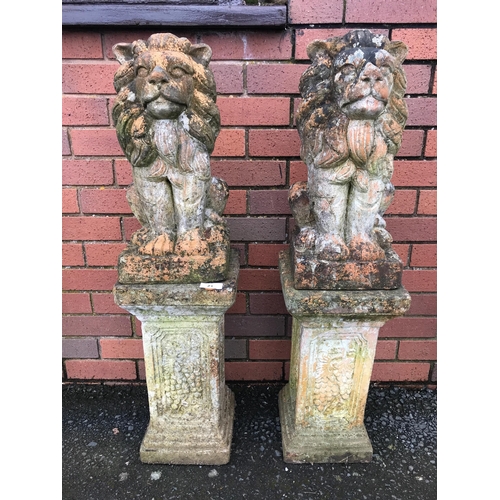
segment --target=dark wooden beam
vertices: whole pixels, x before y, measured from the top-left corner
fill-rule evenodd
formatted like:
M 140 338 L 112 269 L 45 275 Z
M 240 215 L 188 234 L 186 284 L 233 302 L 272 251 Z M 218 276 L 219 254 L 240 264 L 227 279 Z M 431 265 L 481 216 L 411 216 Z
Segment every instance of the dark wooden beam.
M 62 26 L 89 26 L 93 25 L 124 26 L 284 26 L 286 22 L 286 6 L 245 6 L 169 5 L 151 5 L 95 4 L 80 5 L 74 4 L 62 4 Z

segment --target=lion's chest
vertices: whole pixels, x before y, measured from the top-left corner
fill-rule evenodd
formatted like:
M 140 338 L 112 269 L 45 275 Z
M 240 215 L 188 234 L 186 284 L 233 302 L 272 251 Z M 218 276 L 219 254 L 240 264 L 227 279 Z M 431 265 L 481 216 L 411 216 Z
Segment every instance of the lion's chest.
M 378 128 L 373 120 L 351 120 L 348 125 L 347 132 L 347 142 L 349 150 L 349 155 L 353 162 L 359 167 L 367 166 L 367 164 L 376 160 L 387 153 L 387 147 Z

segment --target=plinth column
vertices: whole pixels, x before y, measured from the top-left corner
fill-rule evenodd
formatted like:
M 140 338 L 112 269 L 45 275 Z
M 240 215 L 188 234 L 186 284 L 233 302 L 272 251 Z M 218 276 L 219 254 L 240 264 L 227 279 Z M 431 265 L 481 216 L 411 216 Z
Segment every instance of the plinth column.
M 340 462 L 370 462 L 373 450 L 363 422 L 366 402 L 373 365 L 379 329 L 390 319 L 405 313 L 410 303 L 410 297 L 406 289 L 359 291 L 318 290 L 298 290 L 294 288 L 289 252 L 281 252 L 280 257 L 280 272 L 283 292 L 287 308 L 292 316 L 292 351 L 289 383 L 280 391 L 279 402 L 284 461 L 291 463 Z
M 114 285 L 115 302 L 139 319 L 142 323 L 145 366 L 149 403 L 150 421 L 140 448 L 141 461 L 148 463 L 193 464 L 224 464 L 229 462 L 234 413 L 234 395 L 225 384 L 224 365 L 224 314 L 232 305 L 236 298 L 239 264 L 237 254 L 232 251 L 228 278 L 219 284 L 220 289 L 205 289 L 198 284 Z

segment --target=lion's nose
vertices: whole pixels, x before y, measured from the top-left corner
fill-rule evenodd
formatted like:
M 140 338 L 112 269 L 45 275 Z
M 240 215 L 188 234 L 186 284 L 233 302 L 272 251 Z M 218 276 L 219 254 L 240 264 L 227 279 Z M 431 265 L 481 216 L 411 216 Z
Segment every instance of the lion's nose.
M 158 66 L 156 66 L 150 74 L 148 80 L 149 83 L 153 85 L 160 85 L 169 81 L 168 75 L 164 69 Z
M 379 69 L 374 65 L 372 63 L 368 63 L 360 75 L 359 80 L 368 84 L 373 85 L 378 81 L 380 81 L 383 79 L 382 74 Z

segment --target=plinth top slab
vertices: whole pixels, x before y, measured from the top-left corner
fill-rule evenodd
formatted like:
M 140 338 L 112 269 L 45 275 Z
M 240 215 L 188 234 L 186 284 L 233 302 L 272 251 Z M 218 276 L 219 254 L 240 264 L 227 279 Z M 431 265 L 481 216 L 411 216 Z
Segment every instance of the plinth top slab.
M 237 251 L 233 249 L 231 253 L 228 276 L 226 280 L 219 283 L 223 287 L 219 289 L 202 288 L 199 284 L 123 284 L 117 283 L 114 287 L 113 291 L 116 304 L 121 307 L 154 307 L 174 306 L 213 307 L 230 307 L 235 300 L 237 291 L 237 281 L 239 269 L 239 260 Z
M 357 317 L 366 316 L 382 316 L 388 318 L 401 316 L 407 312 L 411 303 L 410 293 L 403 287 L 392 290 L 299 290 L 294 287 L 294 283 L 289 252 L 281 251 L 279 258 L 279 265 L 282 288 L 287 309 L 292 315 L 305 316 L 337 315 Z

